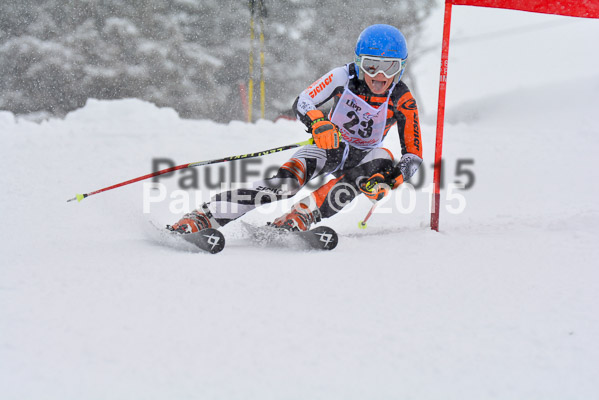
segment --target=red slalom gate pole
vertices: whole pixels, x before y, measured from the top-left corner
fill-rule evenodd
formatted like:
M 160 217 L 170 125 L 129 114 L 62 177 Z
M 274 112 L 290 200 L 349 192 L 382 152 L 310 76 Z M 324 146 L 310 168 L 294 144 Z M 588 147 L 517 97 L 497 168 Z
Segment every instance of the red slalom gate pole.
M 432 230 L 439 231 L 440 195 L 440 186 L 442 162 L 442 153 L 445 105 L 447 79 L 449 50 L 450 32 L 452 4 L 452 0 L 446 0 L 445 7 L 442 48 L 439 87 L 439 94 L 437 118 L 437 125 L 435 147 L 434 176 L 434 184 L 432 204 L 431 220 L 430 225 Z

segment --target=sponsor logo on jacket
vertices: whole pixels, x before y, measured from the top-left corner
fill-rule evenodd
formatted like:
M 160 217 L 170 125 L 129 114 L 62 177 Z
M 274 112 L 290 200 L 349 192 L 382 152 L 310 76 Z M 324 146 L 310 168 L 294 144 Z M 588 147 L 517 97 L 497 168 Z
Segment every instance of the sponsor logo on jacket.
M 420 136 L 419 121 L 418 116 L 416 113 L 414 116 L 413 124 L 414 138 L 413 143 L 415 147 L 419 152 L 420 150 Z
M 322 80 L 318 81 L 313 84 L 307 89 L 309 92 L 310 97 L 313 98 L 331 83 L 332 81 L 333 74 L 330 74 L 330 75 Z
M 402 108 L 406 109 L 407 110 L 416 110 L 417 108 L 416 102 L 413 98 L 406 101 L 406 102 L 402 104 Z

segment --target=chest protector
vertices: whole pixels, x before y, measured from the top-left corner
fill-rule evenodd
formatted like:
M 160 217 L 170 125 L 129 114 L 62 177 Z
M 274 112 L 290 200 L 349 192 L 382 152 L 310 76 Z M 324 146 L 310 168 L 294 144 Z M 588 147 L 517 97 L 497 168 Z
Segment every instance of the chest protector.
M 366 149 L 379 148 L 383 140 L 387 118 L 388 102 L 395 85 L 394 83 L 389 90 L 387 99 L 378 109 L 372 106 L 351 91 L 346 84 L 344 91 L 330 117 L 330 119 L 339 129 L 345 142 L 354 147 L 362 149 Z

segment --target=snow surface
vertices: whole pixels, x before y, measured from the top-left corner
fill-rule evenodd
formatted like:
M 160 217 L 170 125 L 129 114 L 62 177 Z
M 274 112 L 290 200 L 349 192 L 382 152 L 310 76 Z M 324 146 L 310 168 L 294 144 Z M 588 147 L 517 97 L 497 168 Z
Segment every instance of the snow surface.
M 429 230 L 429 194 L 418 189 L 410 203 L 409 189 L 395 191 L 387 203 L 370 219 L 367 231 L 356 227 L 371 205 L 361 197 L 350 211 L 326 221 L 341 234 L 338 249 L 328 253 L 255 248 L 235 221 L 223 229 L 229 244 L 219 255 L 199 254 L 160 245 L 151 223 L 172 223 L 181 215 L 170 210 L 192 205 L 205 193 L 150 204 L 150 213 L 144 213 L 144 184 L 138 183 L 93 196 L 80 203 L 66 203 L 66 199 L 150 172 L 153 157 L 170 157 L 179 164 L 266 149 L 306 139 L 303 127 L 292 121 L 220 124 L 180 119 L 175 112 L 137 100 L 91 101 L 62 120 L 54 119 L 37 124 L 0 111 L 0 208 L 4 228 L 0 234 L 0 388 L 2 399 L 570 399 L 590 399 L 599 396 L 598 368 L 599 302 L 597 172 L 599 74 L 595 71 L 542 78 L 547 66 L 519 65 L 523 74 L 537 67 L 537 79 L 493 76 L 495 87 L 476 91 L 467 74 L 481 74 L 465 44 L 452 49 L 445 147 L 446 185 L 456 180 L 455 170 L 458 159 L 474 159 L 475 186 L 456 193 L 467 202 L 463 212 L 454 215 L 444 208 L 459 208 L 459 196 L 443 205 L 440 234 Z M 471 21 L 488 28 L 508 26 L 514 14 L 489 17 L 489 11 L 466 9 Z M 432 178 L 434 123 L 423 125 L 426 189 Z M 260 224 L 276 217 L 290 202 L 266 213 L 258 210 L 243 219 Z M 256 170 L 281 163 L 292 153 L 269 155 Z M 425 76 L 438 68 L 438 55 L 417 66 Z M 503 46 L 525 46 L 527 34 L 506 37 Z M 571 27 L 587 26 L 586 33 L 597 33 L 597 21 L 573 20 Z M 163 182 L 170 193 L 179 196 L 177 175 Z M 423 107 L 432 110 L 436 106 L 423 85 Z M 414 206 L 411 213 L 400 213 L 397 201 Z M 398 141 L 392 134 L 387 145 L 398 154 Z

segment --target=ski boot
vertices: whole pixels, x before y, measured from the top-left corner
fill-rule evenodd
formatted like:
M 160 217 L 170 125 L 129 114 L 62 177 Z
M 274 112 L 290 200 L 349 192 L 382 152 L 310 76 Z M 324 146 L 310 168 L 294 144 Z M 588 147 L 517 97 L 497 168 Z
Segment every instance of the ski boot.
M 167 225 L 166 228 L 173 232 L 181 234 L 186 234 L 198 232 L 205 229 L 211 228 L 216 229 L 220 227 L 220 226 L 209 210 L 207 204 L 204 203 L 200 208 L 184 215 L 179 221 L 172 225 Z
M 276 219 L 271 223 L 269 225 L 279 229 L 282 229 L 290 231 L 305 231 L 309 230 L 312 224 L 321 221 L 321 215 L 318 209 L 311 211 L 308 205 L 300 203 L 293 207 L 293 209 L 288 213 Z

